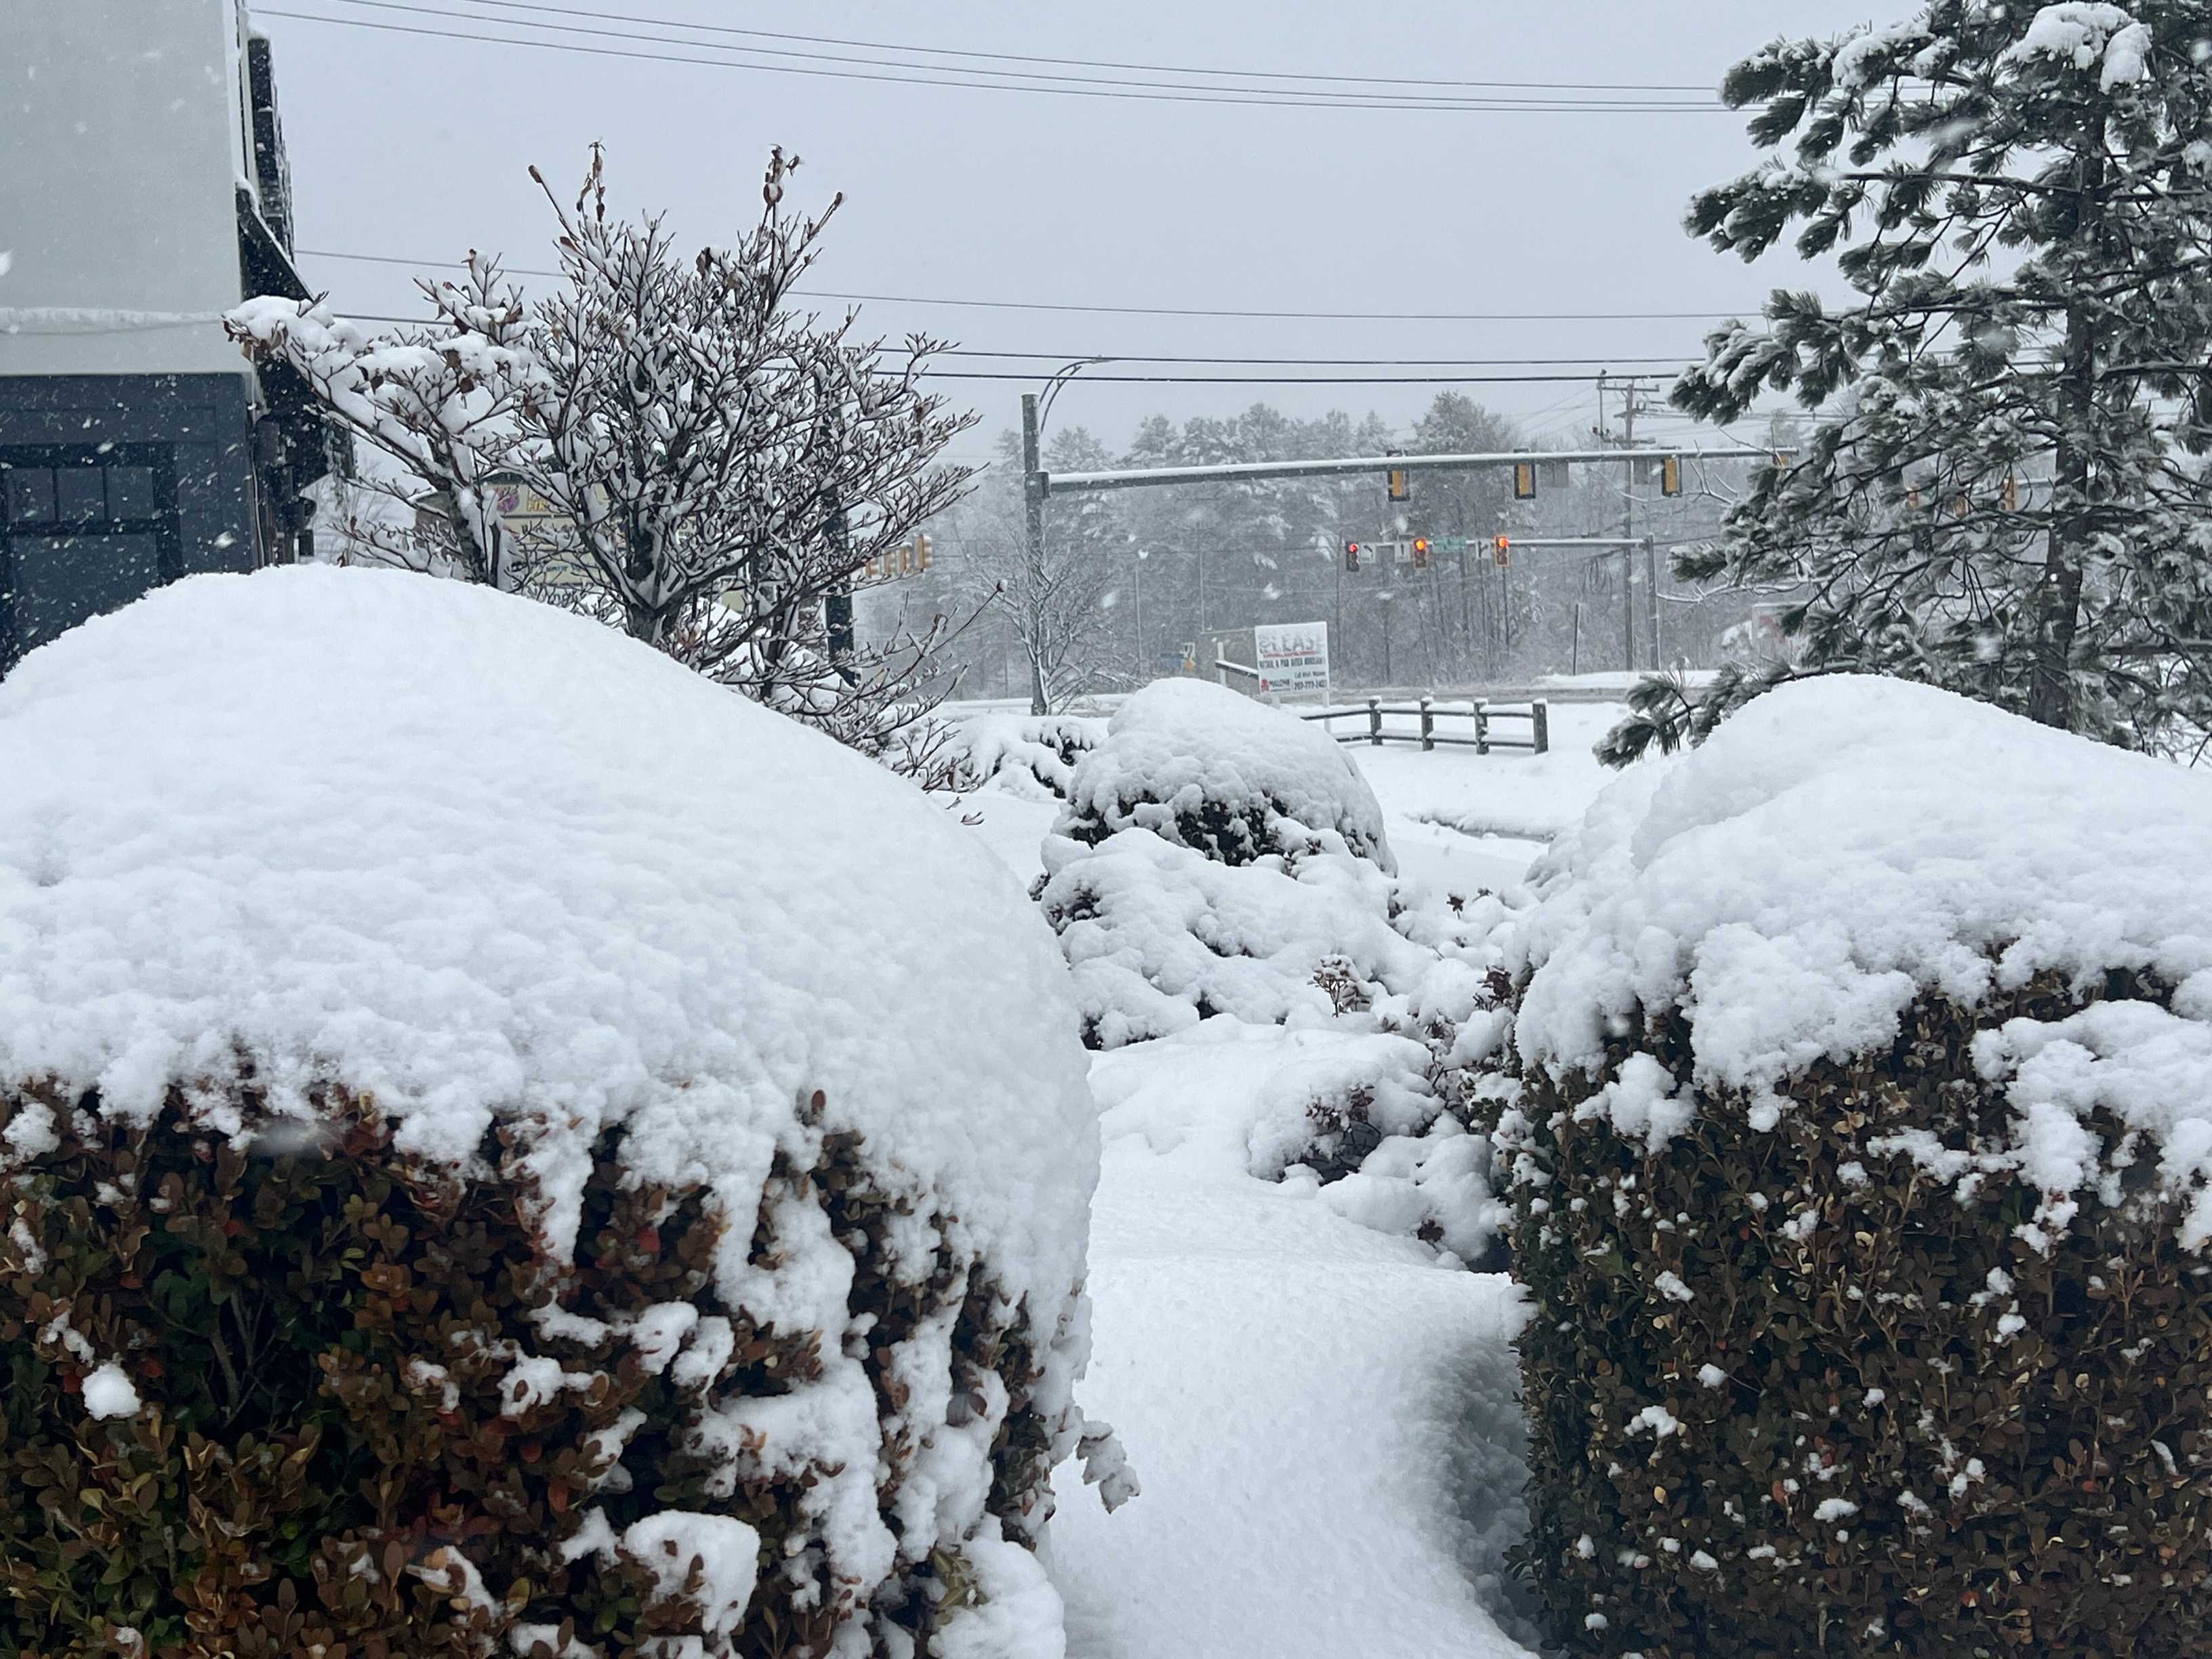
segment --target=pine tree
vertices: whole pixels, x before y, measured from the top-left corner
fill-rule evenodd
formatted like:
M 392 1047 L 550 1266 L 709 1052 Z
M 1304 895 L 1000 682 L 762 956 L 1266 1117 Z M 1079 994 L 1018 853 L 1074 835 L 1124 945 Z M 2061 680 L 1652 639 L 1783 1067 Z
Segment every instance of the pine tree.
M 1681 575 L 1790 594 L 1784 621 L 1810 669 L 1853 666 L 1937 684 L 2079 732 L 2148 748 L 2197 741 L 2212 725 L 2212 540 L 2200 465 L 2212 430 L 2212 3 L 2203 0 L 2030 5 L 1937 0 L 1905 23 L 1830 42 L 1778 40 L 1732 70 L 1723 89 L 1732 107 L 1756 106 L 1751 137 L 1783 155 L 1692 201 L 1686 226 L 1719 249 L 1755 258 L 1790 231 L 1807 259 L 1834 253 L 1856 302 L 1831 312 L 1811 293 L 1774 292 L 1761 326 L 1732 323 L 1708 337 L 1708 357 L 1674 389 L 1677 406 L 1711 420 L 1740 419 L 1763 390 L 1792 391 L 1808 409 L 1849 393 L 1847 412 L 1759 481 L 1715 544 L 1675 562 Z

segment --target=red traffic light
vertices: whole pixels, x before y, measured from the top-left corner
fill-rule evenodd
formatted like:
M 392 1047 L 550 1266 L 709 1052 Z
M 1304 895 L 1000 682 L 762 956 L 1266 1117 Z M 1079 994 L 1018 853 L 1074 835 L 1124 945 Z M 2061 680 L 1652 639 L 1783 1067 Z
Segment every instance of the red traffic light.
M 1431 544 L 1427 538 L 1415 538 L 1412 543 L 1412 562 L 1415 568 L 1427 568 L 1430 563 Z
M 1503 534 L 1495 538 L 1493 550 L 1493 560 L 1497 567 L 1502 568 L 1508 568 L 1510 562 L 1510 538 Z
M 1347 540 L 1345 544 L 1345 567 L 1347 571 L 1356 571 L 1360 568 L 1361 543 Z

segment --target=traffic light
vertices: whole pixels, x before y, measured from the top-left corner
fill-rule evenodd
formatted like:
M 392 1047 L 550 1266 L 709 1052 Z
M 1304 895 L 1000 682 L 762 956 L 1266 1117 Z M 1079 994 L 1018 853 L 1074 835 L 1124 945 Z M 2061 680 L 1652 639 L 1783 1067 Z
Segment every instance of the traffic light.
M 933 539 L 927 533 L 920 533 L 916 538 L 916 563 L 918 571 L 926 572 L 931 568 L 933 550 Z
M 1510 562 L 1510 538 L 1504 535 L 1499 535 L 1495 538 L 1493 546 L 1493 560 L 1497 568 L 1503 569 L 1509 568 Z
M 1345 568 L 1347 572 L 1357 572 L 1360 568 L 1362 544 L 1356 540 L 1347 540 L 1344 547 Z
M 1427 569 L 1431 565 L 1431 544 L 1426 538 L 1416 538 L 1412 542 L 1412 564 L 1415 569 Z
M 1667 455 L 1662 459 L 1660 471 L 1661 495 L 1669 497 L 1679 496 L 1682 492 L 1680 457 L 1674 455 Z
M 2019 488 L 2016 475 L 2008 473 L 2002 481 L 2002 499 L 2003 508 L 2008 512 L 2017 510 L 2019 502 Z
M 1409 474 L 1404 468 L 1390 468 L 1387 472 L 1388 500 L 1392 502 L 1404 502 L 1409 500 Z
M 1516 500 L 1534 499 L 1537 492 L 1537 469 L 1534 462 L 1517 462 L 1514 468 L 1514 495 Z

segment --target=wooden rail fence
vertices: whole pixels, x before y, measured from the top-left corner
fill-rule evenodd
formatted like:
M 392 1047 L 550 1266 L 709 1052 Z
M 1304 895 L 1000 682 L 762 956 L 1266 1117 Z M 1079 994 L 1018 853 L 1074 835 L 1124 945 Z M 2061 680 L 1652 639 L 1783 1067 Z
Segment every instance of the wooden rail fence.
M 1497 705 L 1480 699 L 1457 704 L 1425 696 L 1413 703 L 1388 704 L 1375 697 L 1359 704 L 1300 712 L 1300 719 L 1323 723 L 1337 742 L 1381 745 L 1388 742 L 1415 743 L 1425 751 L 1443 745 L 1473 747 L 1479 755 L 1502 750 L 1545 754 L 1549 749 L 1549 710 L 1545 700 L 1534 700 L 1524 705 Z M 1528 736 L 1498 736 L 1492 729 L 1497 721 L 1527 723 Z M 1336 720 L 1364 720 L 1364 729 L 1340 732 L 1327 724 Z M 1384 721 L 1392 717 L 1418 719 L 1418 730 L 1389 729 Z M 1472 732 L 1438 730 L 1439 721 L 1467 722 Z

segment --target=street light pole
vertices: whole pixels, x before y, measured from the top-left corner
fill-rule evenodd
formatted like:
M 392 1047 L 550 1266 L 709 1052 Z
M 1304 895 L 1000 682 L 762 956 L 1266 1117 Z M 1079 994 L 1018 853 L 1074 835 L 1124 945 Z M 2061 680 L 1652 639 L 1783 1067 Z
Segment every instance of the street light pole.
M 1042 620 L 1042 600 L 1046 578 L 1043 543 L 1044 496 L 1040 483 L 1038 400 L 1035 393 L 1024 393 L 1021 399 L 1026 562 L 1029 588 L 1023 599 L 1028 633 L 1025 644 L 1030 674 L 1031 714 L 1037 717 L 1048 712 L 1041 651 L 1036 632 Z
M 1044 543 L 1045 487 L 1041 462 L 1041 431 L 1059 390 L 1085 366 L 1111 360 L 1104 358 L 1089 358 L 1068 362 L 1047 380 L 1041 405 L 1037 394 L 1024 393 L 1021 399 L 1024 511 L 1025 559 L 1030 590 L 1024 601 L 1028 611 L 1031 715 L 1042 715 L 1048 712 L 1048 701 L 1042 672 L 1042 653 L 1036 634 L 1043 623 L 1043 597 L 1047 579 Z

